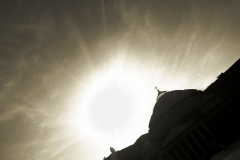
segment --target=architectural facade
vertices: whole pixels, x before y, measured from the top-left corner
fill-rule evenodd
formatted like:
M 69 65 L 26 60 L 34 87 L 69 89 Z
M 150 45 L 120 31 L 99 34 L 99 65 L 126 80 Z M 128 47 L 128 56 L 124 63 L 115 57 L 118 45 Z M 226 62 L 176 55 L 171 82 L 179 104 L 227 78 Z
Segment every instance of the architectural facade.
M 107 159 L 128 160 L 202 160 L 206 159 L 219 160 L 224 160 L 232 154 L 234 153 L 235 158 L 240 157 L 239 148 L 240 131 L 238 125 L 240 121 L 240 59 L 235 63 L 225 72 L 219 75 L 216 81 L 203 91 L 193 90 L 179 90 L 168 92 L 159 98 L 154 107 L 152 115 L 149 124 L 149 131 L 147 134 L 140 136 L 134 144 L 124 149 L 111 154 Z

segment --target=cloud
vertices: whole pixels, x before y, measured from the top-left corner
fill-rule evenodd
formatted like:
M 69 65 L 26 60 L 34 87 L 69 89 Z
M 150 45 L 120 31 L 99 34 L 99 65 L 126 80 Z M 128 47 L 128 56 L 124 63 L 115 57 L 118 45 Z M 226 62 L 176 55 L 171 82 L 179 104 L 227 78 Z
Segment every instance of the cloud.
M 0 114 L 0 130 L 1 134 L 0 138 L 1 142 L 0 147 L 0 152 L 1 158 L 6 159 L 16 159 L 17 157 L 20 159 L 24 159 L 40 157 L 44 158 L 54 157 L 59 154 L 63 154 L 66 149 L 68 153 L 72 151 L 67 149 L 72 145 L 77 142 L 72 140 L 72 133 L 68 132 L 68 130 L 64 123 L 54 117 L 50 117 L 40 110 L 36 109 L 31 109 L 25 106 L 8 106 L 8 109 Z M 14 151 L 14 155 L 10 153 Z
M 4 112 L 1 112 L 0 119 L 0 124 L 4 122 L 5 121 L 10 121 L 8 120 L 13 119 L 16 114 L 18 114 L 23 111 L 24 107 L 19 107 L 15 108 L 8 110 Z
M 95 1 L 91 2 L 83 1 L 71 1 L 67 3 L 43 1 L 30 1 L 7 2 L 1 6 L 0 13 L 2 19 L 0 27 L 0 117 L 0 153 L 2 160 L 19 159 L 78 159 L 84 154 L 88 159 L 94 151 L 89 143 L 89 139 L 82 136 L 82 131 L 79 136 L 77 132 L 69 131 L 68 121 L 73 100 L 82 88 L 88 89 L 87 83 L 91 74 L 108 67 L 112 59 L 119 60 L 122 55 L 125 62 L 130 64 L 128 70 L 132 69 L 145 77 L 144 81 L 147 87 L 157 85 L 163 89 L 169 90 L 174 89 L 195 88 L 202 89 L 212 82 L 219 73 L 227 69 L 239 56 L 240 49 L 238 32 L 239 2 L 235 1 L 226 2 L 221 0 L 217 3 L 196 0 L 188 1 L 167 0 L 157 1 L 152 0 L 148 1 Z M 76 144 L 73 137 L 79 140 Z

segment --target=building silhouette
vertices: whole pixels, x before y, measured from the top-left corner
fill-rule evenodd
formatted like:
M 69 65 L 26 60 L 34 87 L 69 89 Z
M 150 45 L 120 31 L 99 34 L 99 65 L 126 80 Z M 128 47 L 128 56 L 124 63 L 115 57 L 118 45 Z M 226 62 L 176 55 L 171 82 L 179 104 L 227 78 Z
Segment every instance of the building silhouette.
M 240 159 L 240 131 L 239 127 L 240 119 L 240 59 L 225 72 L 220 74 L 215 82 L 213 83 L 203 91 L 191 89 L 185 90 L 177 90 L 166 93 L 159 98 L 154 107 L 152 115 L 149 124 L 149 132 L 139 137 L 134 144 L 121 150 L 111 154 L 106 160 L 160 160 L 225 160 L 229 159 L 234 160 Z

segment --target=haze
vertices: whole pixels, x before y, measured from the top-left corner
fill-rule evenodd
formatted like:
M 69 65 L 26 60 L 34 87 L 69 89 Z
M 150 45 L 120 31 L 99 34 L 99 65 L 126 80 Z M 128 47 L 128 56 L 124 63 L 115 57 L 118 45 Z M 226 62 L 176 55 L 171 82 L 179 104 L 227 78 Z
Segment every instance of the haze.
M 90 1 L 84 0 L 53 1 L 45 0 L 34 1 L 30 0 L 1 0 L 0 5 L 0 116 L 0 160 L 98 160 L 110 154 L 109 147 L 111 146 L 118 150 L 131 145 L 141 135 L 148 131 L 148 124 L 157 95 L 156 86 L 161 90 L 172 90 L 193 88 L 203 90 L 215 80 L 218 75 L 228 69 L 240 56 L 240 23 L 239 19 L 240 11 L 240 1 L 236 0 L 142 0 L 94 0 Z

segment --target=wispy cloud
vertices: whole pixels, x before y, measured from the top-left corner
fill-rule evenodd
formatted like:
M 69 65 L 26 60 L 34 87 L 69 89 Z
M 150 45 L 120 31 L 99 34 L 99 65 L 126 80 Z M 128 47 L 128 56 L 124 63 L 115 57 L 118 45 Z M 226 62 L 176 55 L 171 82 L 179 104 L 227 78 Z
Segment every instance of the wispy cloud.
M 122 1 L 117 0 L 109 1 L 101 0 L 96 3 L 85 1 L 73 1 L 66 3 L 60 0 L 57 4 L 53 2 L 39 0 L 38 2 L 26 1 L 10 2 L 0 5 L 0 12 L 2 19 L 0 26 L 0 119 L 0 150 L 1 160 L 18 159 L 47 159 L 52 160 L 85 158 L 90 160 L 96 148 L 99 156 L 104 148 L 85 135 L 84 128 L 80 127 L 80 131 L 73 131 L 69 129 L 69 122 L 72 117 L 72 107 L 81 108 L 79 104 L 73 104 L 75 99 L 79 99 L 84 96 L 85 92 L 78 93 L 82 89 L 89 90 L 89 78 L 96 72 L 103 70 L 109 71 L 109 67 L 116 66 L 116 71 L 123 69 L 127 73 L 134 70 L 132 77 L 139 73 L 142 78 L 137 79 L 147 88 L 152 88 L 156 85 L 165 90 L 192 88 L 203 89 L 214 80 L 219 73 L 227 69 L 239 56 L 239 11 L 240 2 L 219 0 L 219 3 L 193 0 L 181 2 L 177 0 L 165 1 Z M 147 98 L 149 102 L 143 110 L 149 111 L 151 98 Z M 153 92 L 144 90 L 140 93 L 145 96 Z M 136 118 L 143 119 L 139 112 Z M 147 119 L 141 123 L 147 126 Z M 75 121 L 81 121 L 78 116 Z M 130 133 L 126 131 L 124 136 Z

